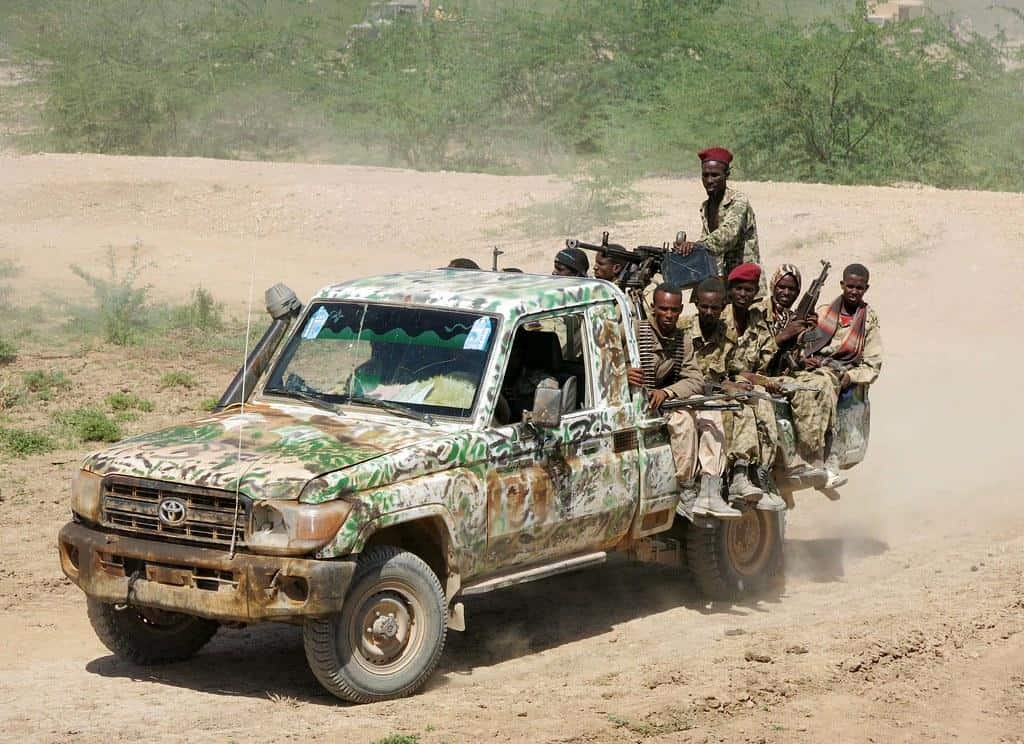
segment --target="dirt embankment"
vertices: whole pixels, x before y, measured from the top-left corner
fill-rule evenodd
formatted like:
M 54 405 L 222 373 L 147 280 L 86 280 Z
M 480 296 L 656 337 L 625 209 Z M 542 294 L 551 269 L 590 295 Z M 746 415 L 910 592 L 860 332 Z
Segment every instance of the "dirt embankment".
M 887 360 L 874 389 L 871 451 L 837 504 L 806 495 L 790 516 L 787 591 L 780 599 L 739 606 L 705 606 L 669 570 L 617 565 L 515 589 L 469 604 L 467 633 L 453 634 L 440 671 L 424 693 L 406 701 L 346 708 L 324 694 L 306 669 L 297 630 L 272 627 L 223 632 L 196 660 L 157 669 L 140 669 L 112 658 L 89 630 L 81 594 L 60 578 L 52 542 L 66 514 L 67 477 L 79 451 L 0 462 L 0 738 L 42 740 L 329 739 L 362 743 L 393 733 L 416 734 L 422 742 L 481 740 L 580 741 L 1024 741 L 1024 517 L 1017 472 L 1022 401 L 1007 381 L 1021 360 L 1018 317 L 1024 304 L 1017 277 L 1024 263 L 1024 195 L 760 183 L 743 184 L 757 211 L 767 265 L 795 261 L 809 276 L 822 256 L 838 265 L 857 260 L 872 268 L 870 300 L 881 315 Z M 352 167 L 79 156 L 0 158 L 0 255 L 21 265 L 12 301 L 46 305 L 54 293 L 85 295 L 86 287 L 68 270 L 71 263 L 99 269 L 106 247 L 140 244 L 155 297 L 179 300 L 200 283 L 241 316 L 250 290 L 283 280 L 305 296 L 324 283 L 364 274 L 440 265 L 458 254 L 486 262 L 492 245 L 502 247 L 506 264 L 543 272 L 564 235 L 522 241 L 506 233 L 507 210 L 564 193 L 552 179 L 421 173 Z M 202 397 L 218 394 L 235 360 L 97 349 L 64 360 L 39 337 L 9 373 L 56 364 L 72 375 L 75 399 L 99 400 L 111 390 L 127 386 L 156 400 L 157 411 L 135 424 L 146 429 L 188 414 Z M 647 242 L 698 229 L 699 186 L 694 180 L 651 180 L 642 185 L 650 216 L 614 231 L 619 243 Z M 167 365 L 194 369 L 203 387 L 181 396 L 156 390 Z

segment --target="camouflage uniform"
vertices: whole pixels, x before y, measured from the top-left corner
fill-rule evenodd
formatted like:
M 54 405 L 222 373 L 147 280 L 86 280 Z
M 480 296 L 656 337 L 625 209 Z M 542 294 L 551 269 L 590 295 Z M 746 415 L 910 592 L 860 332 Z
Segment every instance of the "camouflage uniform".
M 747 329 L 743 335 L 739 334 L 732 308 L 730 304 L 724 311 L 713 333 L 706 339 L 700 335 L 699 322 L 695 322 L 694 339 L 695 354 L 705 376 L 716 382 L 734 378 L 741 372 L 763 372 L 774 355 L 777 347 L 762 311 L 758 307 L 751 308 Z M 770 468 L 777 450 L 778 434 L 773 404 L 765 400 L 755 400 L 743 406 L 740 411 L 725 413 L 728 462 L 744 461 Z
M 734 268 L 743 263 L 751 263 L 760 264 L 760 259 L 755 216 L 747 196 L 727 187 L 718 209 L 718 226 L 714 231 L 710 230 L 707 212 L 709 200 L 703 202 L 700 209 L 702 228 L 700 242 L 706 246 L 716 259 L 720 274 L 725 277 Z
M 724 470 L 724 427 L 721 412 L 677 409 L 667 413 L 665 418 L 670 435 L 670 446 L 676 468 L 677 481 L 682 485 L 692 482 L 699 462 L 702 472 L 719 476 Z M 704 376 L 696 362 L 692 343 L 687 332 L 677 327 L 671 338 L 661 335 L 656 326 L 647 320 L 637 323 L 637 334 L 641 352 L 641 364 L 645 370 L 655 370 L 668 361 L 676 361 L 671 371 L 655 381 L 655 386 L 666 391 L 670 398 L 685 398 L 704 393 Z
M 797 453 L 806 463 L 815 467 L 821 467 L 828 433 L 835 427 L 836 406 L 839 392 L 837 378 L 823 370 L 800 370 L 789 377 L 802 388 L 813 388 L 813 390 L 800 389 L 792 393 L 789 398 L 793 424 L 796 437 Z

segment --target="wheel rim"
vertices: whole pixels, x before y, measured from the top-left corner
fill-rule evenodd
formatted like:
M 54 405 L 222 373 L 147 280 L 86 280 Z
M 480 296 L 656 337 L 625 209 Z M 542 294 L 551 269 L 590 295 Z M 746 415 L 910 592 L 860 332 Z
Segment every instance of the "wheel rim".
M 742 576 L 753 577 L 764 571 L 769 560 L 773 543 L 771 529 L 766 512 L 755 509 L 745 510 L 741 518 L 725 522 L 725 546 L 727 555 L 733 569 Z
M 423 615 L 423 608 L 413 588 L 401 581 L 387 580 L 374 585 L 355 600 L 355 609 L 348 630 L 350 648 L 353 652 L 353 659 L 365 670 L 381 676 L 393 674 L 406 666 L 417 655 L 424 642 L 422 626 L 419 620 Z

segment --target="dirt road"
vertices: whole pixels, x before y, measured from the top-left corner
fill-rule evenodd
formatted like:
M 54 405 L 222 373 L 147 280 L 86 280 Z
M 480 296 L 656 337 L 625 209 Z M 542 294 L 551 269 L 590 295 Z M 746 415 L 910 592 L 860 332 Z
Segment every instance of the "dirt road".
M 60 577 L 54 534 L 67 516 L 68 475 L 81 450 L 0 462 L 0 739 L 72 741 L 323 740 L 367 743 L 391 734 L 417 735 L 419 741 L 762 742 L 1024 741 L 1024 512 L 1019 475 L 1024 398 L 1015 390 L 1024 300 L 1018 277 L 1024 265 L 1024 195 L 762 183 L 742 184 L 756 208 L 767 264 L 793 260 L 809 274 L 823 255 L 840 265 L 857 260 L 872 268 L 870 300 L 880 314 L 887 353 L 881 380 L 873 389 L 872 449 L 837 503 L 805 495 L 789 519 L 786 590 L 780 598 L 742 605 L 706 605 L 669 569 L 618 563 L 477 599 L 467 605 L 468 632 L 453 633 L 439 672 L 423 693 L 404 701 L 348 707 L 323 693 L 305 666 L 299 630 L 285 626 L 225 630 L 193 661 L 148 670 L 112 658 L 89 629 L 81 593 Z M 54 293 L 85 293 L 69 264 L 98 267 L 107 247 L 137 244 L 150 265 L 143 277 L 157 297 L 180 300 L 200 283 L 242 315 L 253 275 L 256 291 L 282 280 L 306 296 L 323 283 L 363 274 L 439 265 L 460 254 L 485 262 L 495 242 L 506 251 L 507 264 L 544 272 L 563 235 L 522 241 L 507 233 L 508 209 L 557 197 L 565 187 L 549 179 L 418 173 L 370 168 L 80 156 L 0 157 L 0 254 L 19 263 L 13 303 L 51 305 Z M 135 425 L 151 429 L 192 412 L 199 398 L 218 394 L 237 361 L 97 347 L 58 360 L 46 337 L 35 337 L 5 375 L 47 365 L 67 370 L 76 387 L 64 396 L 89 402 L 125 385 L 155 400 L 158 409 Z M 682 228 L 696 233 L 700 188 L 694 180 L 651 180 L 642 185 L 649 216 L 614 231 L 622 243 L 661 241 Z M 203 388 L 182 394 L 159 392 L 157 381 L 170 364 L 195 370 Z

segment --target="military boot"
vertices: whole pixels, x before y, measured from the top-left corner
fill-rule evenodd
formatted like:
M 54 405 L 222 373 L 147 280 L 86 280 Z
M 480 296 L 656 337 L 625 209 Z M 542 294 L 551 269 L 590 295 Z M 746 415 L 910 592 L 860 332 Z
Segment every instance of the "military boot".
M 841 475 L 838 455 L 830 453 L 825 461 L 825 470 L 827 474 L 827 479 L 823 488 L 830 489 L 834 489 L 844 485 L 849 481 L 842 473 Z
M 690 519 L 698 497 L 698 484 L 694 481 L 690 481 L 680 486 L 680 498 L 676 508 L 676 513 L 680 516 Z
M 788 508 L 786 503 L 780 495 L 769 490 L 765 490 L 761 499 L 756 504 L 757 509 L 768 511 L 784 511 Z
M 745 500 L 751 502 L 757 502 L 762 497 L 764 492 L 753 482 L 749 476 L 748 469 L 748 464 L 737 462 L 732 468 L 729 491 L 729 495 L 730 501 Z
M 716 517 L 722 519 L 732 519 L 742 517 L 741 512 L 729 506 L 722 498 L 722 477 L 706 474 L 702 474 L 700 482 L 700 491 L 693 508 L 693 515 Z

